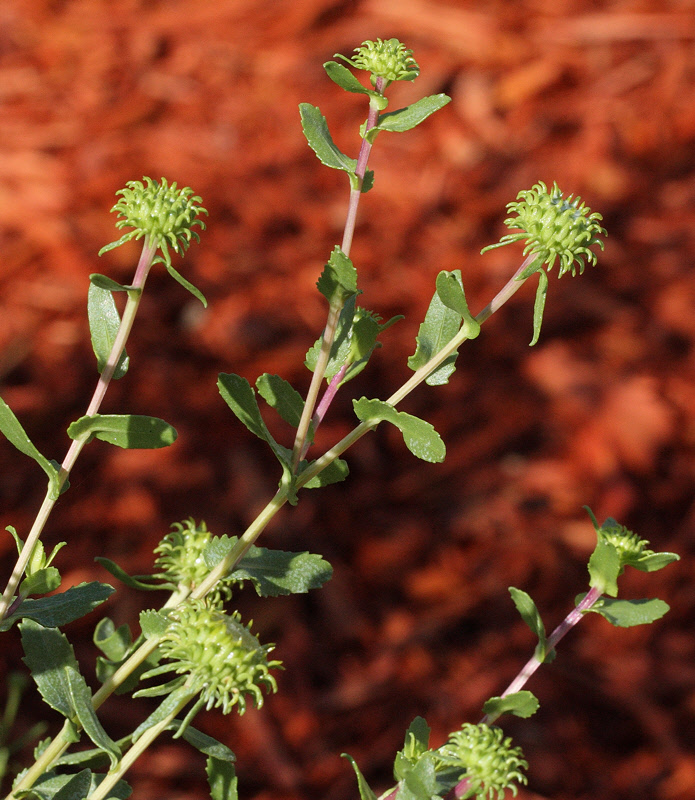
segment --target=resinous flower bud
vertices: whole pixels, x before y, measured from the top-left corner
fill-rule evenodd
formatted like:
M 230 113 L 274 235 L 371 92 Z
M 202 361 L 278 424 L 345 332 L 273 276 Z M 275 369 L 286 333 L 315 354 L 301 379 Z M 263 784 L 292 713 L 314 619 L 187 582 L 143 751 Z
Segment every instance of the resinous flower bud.
M 269 670 L 280 665 L 280 661 L 268 661 L 267 655 L 273 650 L 274 645 L 262 645 L 246 626 L 241 623 L 238 614 L 229 615 L 205 601 L 191 600 L 169 612 L 170 623 L 162 637 L 159 651 L 170 663 L 150 671 L 145 677 L 171 672 L 186 676 L 187 686 L 193 693 L 200 693 L 200 703 L 208 709 L 219 706 L 226 715 L 236 705 L 241 715 L 245 712 L 248 699 L 257 707 L 263 706 L 262 690 L 276 692 L 276 682 Z
M 363 42 L 361 46 L 355 49 L 356 55 L 350 58 L 337 54 L 335 56 L 345 61 L 355 68 L 365 70 L 371 73 L 371 81 L 374 86 L 377 77 L 381 77 L 389 83 L 396 80 L 407 80 L 411 81 L 418 77 L 420 69 L 413 56 L 413 51 L 406 48 L 396 37 L 383 41 L 377 38 L 376 42 L 368 40 Z
M 124 188 L 115 193 L 122 196 L 111 210 L 118 213 L 119 218 L 115 226 L 120 229 L 127 227 L 134 228 L 118 240 L 107 245 L 100 250 L 100 255 L 132 239 L 138 240 L 146 236 L 150 243 L 160 250 L 167 265 L 171 264 L 169 247 L 182 256 L 193 238 L 199 242 L 199 235 L 194 226 L 205 229 L 205 225 L 198 216 L 209 213 L 200 204 L 201 198 L 193 194 L 193 190 L 188 187 L 177 189 L 177 182 L 169 184 L 163 177 L 160 182 L 144 176 L 143 181 L 129 181 Z
M 594 213 L 577 197 L 564 198 L 556 183 L 549 192 L 544 182 L 538 182 L 531 190 L 521 191 L 517 196 L 517 201 L 507 204 L 507 210 L 517 215 L 506 219 L 504 224 L 509 228 L 520 229 L 517 233 L 505 235 L 499 243 L 483 248 L 483 252 L 518 241 L 526 240 L 524 255 L 534 254 L 536 258 L 529 269 L 529 274 L 544 263 L 549 271 L 559 258 L 559 277 L 570 270 L 574 276 L 577 265 L 581 275 L 587 262 L 594 266 L 598 257 L 589 248 L 598 244 L 603 250 L 604 244 L 600 237 L 606 235 L 606 230 L 596 221 L 602 219 L 600 214 Z
M 510 789 L 515 796 L 518 790 L 517 783 L 526 783 L 527 779 L 521 770 L 529 767 L 520 748 L 511 746 L 511 739 L 503 736 L 503 731 L 499 728 L 481 724 L 465 723 L 461 729 L 451 734 L 448 742 L 439 749 L 438 753 L 443 763 L 450 767 L 462 767 L 462 777 L 466 782 L 466 788 L 460 798 L 476 797 L 501 800 L 506 790 Z

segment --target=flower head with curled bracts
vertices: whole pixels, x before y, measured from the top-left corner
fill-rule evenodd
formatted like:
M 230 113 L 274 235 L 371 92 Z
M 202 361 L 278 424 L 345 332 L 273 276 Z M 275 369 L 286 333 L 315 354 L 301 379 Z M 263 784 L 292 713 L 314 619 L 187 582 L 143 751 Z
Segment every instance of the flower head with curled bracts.
M 496 796 L 498 800 L 503 798 L 505 790 L 510 789 L 515 796 L 518 790 L 516 783 L 527 783 L 526 776 L 520 771 L 529 767 L 520 748 L 511 746 L 511 739 L 503 736 L 502 729 L 482 724 L 465 723 L 461 729 L 451 734 L 448 742 L 437 751 L 442 763 L 447 766 L 462 768 L 462 781 L 457 788 L 457 796 L 461 800 L 472 797 L 486 797 L 490 800 Z M 458 794 L 459 786 L 463 790 L 464 794 Z
M 564 198 L 556 183 L 549 192 L 544 182 L 539 181 L 531 190 L 521 191 L 517 196 L 517 201 L 507 204 L 508 211 L 517 214 L 505 220 L 505 225 L 520 232 L 506 235 L 497 243 L 484 248 L 483 252 L 518 241 L 526 240 L 524 256 L 531 254 L 536 256 L 524 277 L 539 269 L 544 263 L 550 271 L 558 258 L 560 263 L 559 277 L 570 270 L 574 276 L 577 264 L 581 275 L 586 262 L 595 265 L 597 257 L 589 248 L 597 243 L 603 250 L 604 246 L 600 236 L 606 236 L 606 230 L 596 222 L 603 218 L 600 214 L 594 213 L 577 197 Z
M 170 267 L 171 261 L 169 246 L 180 255 L 184 254 L 192 239 L 199 241 L 199 235 L 193 226 L 198 225 L 204 231 L 205 225 L 198 215 L 209 213 L 200 204 L 201 198 L 193 194 L 193 190 L 188 187 L 179 190 L 175 181 L 170 186 L 164 177 L 160 182 L 144 176 L 143 181 L 128 181 L 125 188 L 115 193 L 122 196 L 111 210 L 118 213 L 117 228 L 129 227 L 134 228 L 118 240 L 107 245 L 100 250 L 100 255 L 132 239 L 146 237 L 152 245 L 161 250 L 164 262 Z
M 376 42 L 368 40 L 363 42 L 361 46 L 355 49 L 356 55 L 349 58 L 336 53 L 335 57 L 340 58 L 355 68 L 365 70 L 371 73 L 373 86 L 377 77 L 381 77 L 389 83 L 396 80 L 407 80 L 411 81 L 418 77 L 420 69 L 418 64 L 412 56 L 413 51 L 406 48 L 396 37 L 383 41 L 377 38 Z
M 169 624 L 161 638 L 160 653 L 169 663 L 156 667 L 143 675 L 145 679 L 172 672 L 182 676 L 179 683 L 168 683 L 165 687 L 142 690 L 140 695 L 151 696 L 182 686 L 192 695 L 201 695 L 194 709 L 220 707 L 226 715 L 236 705 L 241 715 L 246 709 L 248 697 L 257 708 L 263 705 L 262 690 L 275 692 L 278 684 L 268 670 L 280 666 L 280 661 L 268 661 L 267 655 L 273 650 L 273 645 L 262 645 L 246 626 L 241 623 L 238 614 L 227 615 L 222 609 L 207 601 L 192 599 L 168 612 Z

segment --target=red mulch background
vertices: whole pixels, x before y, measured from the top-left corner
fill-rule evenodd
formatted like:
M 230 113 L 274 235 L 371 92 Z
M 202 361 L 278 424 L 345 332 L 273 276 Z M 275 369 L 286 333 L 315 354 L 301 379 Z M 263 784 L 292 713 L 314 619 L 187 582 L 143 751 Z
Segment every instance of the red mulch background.
M 322 553 L 336 568 L 333 582 L 311 595 L 262 601 L 245 592 L 240 607 L 285 664 L 278 694 L 244 717 L 204 715 L 197 724 L 236 750 L 242 798 L 343 800 L 358 797 L 352 772 L 340 752 L 352 753 L 377 791 L 389 786 L 392 759 L 413 716 L 426 716 L 436 745 L 464 721 L 478 721 L 484 699 L 501 691 L 532 652 L 533 638 L 514 612 L 507 586 L 529 591 L 553 628 L 585 587 L 594 531 L 580 506 L 614 517 L 683 561 L 656 575 L 625 574 L 625 596 L 663 596 L 673 610 L 654 626 L 619 631 L 593 615 L 575 630 L 529 685 L 542 701 L 535 718 L 503 721 L 530 761 L 530 783 L 521 798 L 691 800 L 695 795 L 694 483 L 695 463 L 695 5 L 692 0 L 458 2 L 442 0 L 168 0 L 5 0 L 0 6 L 0 389 L 41 451 L 60 461 L 69 445 L 64 428 L 85 410 L 97 376 L 86 324 L 87 275 L 98 270 L 128 283 L 139 251 L 135 244 L 97 259 L 98 248 L 117 237 L 108 209 L 126 180 L 162 176 L 194 188 L 210 211 L 208 229 L 179 266 L 209 297 L 207 312 L 160 268 L 151 275 L 130 348 L 132 371 L 108 393 L 104 411 L 153 414 L 175 424 L 180 438 L 168 451 L 128 452 L 97 442 L 85 450 L 45 534 L 47 545 L 69 541 L 59 560 L 66 586 L 87 579 L 110 579 L 92 560 L 107 555 L 133 574 L 150 570 L 153 548 L 174 521 L 193 515 L 219 534 L 238 534 L 272 494 L 279 474 L 273 460 L 229 412 L 215 389 L 217 372 L 278 373 L 306 390 L 305 352 L 321 330 L 326 308 L 313 283 L 341 234 L 348 180 L 318 163 L 301 134 L 297 103 L 320 105 L 339 147 L 356 155 L 365 99 L 342 92 L 324 74 L 321 63 L 369 38 L 397 36 L 413 49 L 423 71 L 416 83 L 392 86 L 391 110 L 428 94 L 447 91 L 453 102 L 413 132 L 380 135 L 371 156 L 377 184 L 363 199 L 352 256 L 361 274 L 362 302 L 385 316 L 405 313 L 367 369 L 350 387 L 357 396 L 385 397 L 410 374 L 405 363 L 440 269 L 461 268 L 473 312 L 483 307 L 518 265 L 521 251 L 508 247 L 480 257 L 479 250 L 504 234 L 505 204 L 539 179 L 583 197 L 610 230 L 605 255 L 580 278 L 551 282 L 541 343 L 529 350 L 533 287 L 525 287 L 460 354 L 458 370 L 447 387 L 419 390 L 401 406 L 432 421 L 448 443 L 448 459 L 439 466 L 416 461 L 384 425 L 347 455 L 352 474 L 347 483 L 302 495 L 299 507 L 284 509 L 260 543 Z M 130 773 L 135 798 L 205 798 L 203 757 L 167 739 Z M 5 444 L 0 449 L 0 522 L 26 534 L 46 486 L 38 467 Z M 110 701 L 103 711 L 114 738 L 132 729 L 151 706 Z M 349 393 L 338 399 L 320 433 L 323 444 L 338 440 L 353 424 Z M 117 623 L 132 621 L 150 599 L 124 589 L 104 607 Z M 91 676 L 95 615 L 67 628 Z M 5 668 L 21 665 L 15 630 L 2 639 Z M 44 708 L 28 698 L 21 724 L 37 719 Z M 13 546 L 8 535 L 0 541 L 3 566 L 10 570 Z

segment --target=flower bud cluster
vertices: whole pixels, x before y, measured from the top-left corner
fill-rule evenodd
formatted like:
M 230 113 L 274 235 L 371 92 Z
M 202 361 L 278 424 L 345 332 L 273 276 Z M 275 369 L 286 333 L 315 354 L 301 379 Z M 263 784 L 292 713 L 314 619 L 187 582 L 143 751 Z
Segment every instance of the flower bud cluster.
M 115 193 L 122 196 L 111 210 L 118 213 L 117 228 L 131 227 L 133 230 L 101 249 L 99 255 L 132 239 L 138 240 L 144 236 L 161 252 L 166 263 L 171 264 L 169 246 L 180 255 L 184 254 L 192 239 L 199 241 L 199 234 L 193 227 L 197 225 L 204 230 L 205 225 L 198 215 L 209 213 L 200 205 L 201 197 L 193 195 L 193 190 L 188 187 L 178 190 L 175 181 L 169 186 L 166 179 L 162 178 L 160 183 L 148 177 L 144 177 L 145 185 L 140 181 L 128 181 L 125 188 Z
M 405 47 L 398 39 L 394 38 L 383 41 L 379 38 L 376 42 L 368 40 L 363 42 L 361 46 L 355 49 L 356 54 L 351 59 L 336 53 L 336 57 L 341 58 L 355 68 L 365 70 L 371 73 L 373 84 L 376 77 L 380 77 L 389 82 L 397 80 L 414 80 L 419 74 L 420 68 L 413 56 L 413 51 Z
M 520 232 L 506 235 L 496 244 L 485 248 L 482 252 L 518 241 L 526 240 L 524 255 L 536 255 L 535 265 L 546 264 L 549 271 L 555 262 L 559 258 L 559 277 L 569 271 L 575 275 L 577 265 L 581 275 L 587 262 L 594 266 L 598 258 L 589 248 L 597 243 L 603 250 L 604 244 L 600 237 L 606 235 L 606 230 L 596 222 L 603 218 L 600 214 L 594 213 L 577 197 L 564 198 L 556 183 L 549 192 L 544 182 L 538 182 L 532 189 L 519 192 L 517 200 L 506 205 L 509 212 L 514 212 L 516 216 L 507 218 L 504 223 L 507 227 L 520 230 Z
M 647 557 L 655 555 L 654 551 L 648 550 L 649 541 L 642 539 L 636 534 L 609 517 L 597 531 L 597 536 L 602 540 L 612 545 L 618 553 L 620 560 L 621 567 L 628 565 L 635 565 Z
M 465 770 L 463 777 L 466 781 L 467 789 L 459 798 L 486 797 L 492 800 L 496 793 L 497 800 L 501 800 L 508 788 L 516 796 L 518 789 L 516 783 L 526 783 L 528 778 L 520 771 L 529 767 L 520 748 L 511 746 L 511 739 L 503 736 L 503 731 L 499 728 L 481 724 L 465 723 L 461 729 L 451 734 L 448 742 L 439 749 L 438 753 L 443 763 L 454 768 L 460 767 Z
M 268 660 L 267 656 L 273 649 L 274 645 L 261 645 L 256 636 L 251 633 L 249 627 L 242 624 L 237 613 L 230 615 L 211 603 L 201 600 L 190 600 L 169 612 L 170 623 L 162 637 L 159 651 L 170 663 L 151 672 L 161 675 L 166 671 L 186 676 L 187 686 L 192 693 L 199 693 L 201 702 L 208 709 L 219 706 L 226 715 L 236 704 L 240 714 L 244 713 L 249 698 L 257 708 L 263 705 L 262 690 L 275 692 L 277 688 L 275 678 L 269 674 L 269 669 L 280 666 L 281 662 Z

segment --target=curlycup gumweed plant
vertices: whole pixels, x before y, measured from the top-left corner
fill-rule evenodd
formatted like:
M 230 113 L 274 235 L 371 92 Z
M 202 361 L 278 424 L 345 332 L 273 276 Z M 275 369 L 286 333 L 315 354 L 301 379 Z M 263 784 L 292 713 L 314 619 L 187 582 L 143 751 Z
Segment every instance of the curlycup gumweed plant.
M 361 196 L 371 188 L 375 175 L 366 167 L 378 134 L 408 132 L 450 101 L 441 93 L 389 112 L 386 91 L 393 80 L 415 81 L 420 71 L 412 52 L 396 39 L 376 40 L 323 65 L 330 79 L 347 92 L 364 96 L 368 104 L 356 159 L 338 150 L 318 107 L 300 104 L 301 124 L 309 145 L 323 164 L 346 173 L 350 185 L 342 244 L 334 246 L 316 283 L 327 304 L 326 325 L 308 349 L 305 364 L 312 376 L 305 396 L 278 375 L 262 374 L 254 384 L 234 373 L 219 374 L 218 391 L 238 420 L 269 446 L 279 465 L 279 489 L 245 531 L 217 536 L 193 518 L 174 524 L 155 549 L 152 575 L 131 576 L 106 558 L 97 561 L 119 581 L 140 592 L 165 592 L 165 599 L 139 616 L 137 633 L 105 616 L 95 625 L 96 677 L 102 686 L 93 694 L 61 626 L 90 612 L 115 590 L 97 581 L 52 594 L 60 586 L 60 545 L 47 557 L 39 536 L 82 448 L 94 438 L 125 448 L 160 448 L 173 443 L 177 432 L 165 421 L 147 416 L 99 414 L 99 407 L 110 381 L 125 376 L 129 363 L 125 348 L 150 268 L 160 262 L 179 283 L 205 304 L 204 296 L 172 264 L 171 251 L 181 256 L 205 228 L 200 196 L 162 180 L 129 181 L 115 206 L 121 238 L 103 248 L 101 254 L 130 240 L 143 240 L 142 253 L 131 284 L 125 285 L 99 274 L 90 275 L 88 314 L 99 379 L 87 413 L 67 428 L 73 443 L 61 465 L 41 455 L 7 405 L 0 402 L 0 428 L 10 442 L 42 467 L 50 479 L 46 498 L 26 539 L 10 528 L 20 553 L 0 605 L 0 630 L 18 623 L 25 661 L 45 702 L 66 719 L 61 730 L 36 746 L 34 764 L 16 775 L 8 799 L 32 796 L 45 800 L 127 798 L 126 771 L 164 731 L 188 742 L 207 756 L 207 774 L 213 800 L 237 799 L 234 751 L 192 727 L 196 715 L 205 708 L 243 714 L 249 706 L 262 707 L 265 694 L 275 692 L 280 661 L 269 658 L 274 646 L 260 641 L 232 606 L 237 589 L 248 582 L 262 598 L 301 593 L 321 587 L 331 577 L 331 567 L 320 555 L 269 550 L 254 544 L 269 522 L 286 506 L 300 502 L 302 491 L 347 479 L 350 468 L 342 456 L 359 439 L 385 421 L 401 431 L 406 448 L 425 462 L 441 462 L 446 454 L 445 443 L 430 423 L 396 408 L 419 385 L 441 386 L 454 374 L 459 347 L 480 334 L 481 326 L 530 276 L 539 273 L 531 344 L 538 342 L 550 272 L 557 262 L 559 276 L 596 263 L 595 246 L 603 248 L 601 217 L 575 198 L 539 182 L 510 203 L 506 226 L 515 230 L 493 246 L 523 244 L 522 262 L 499 293 L 475 316 L 469 311 L 460 270 L 440 272 L 408 366 L 414 374 L 386 400 L 364 397 L 353 399 L 356 423 L 352 431 L 324 452 L 313 456 L 314 436 L 338 392 L 367 366 L 383 335 L 400 317 L 383 322 L 378 314 L 357 305 L 359 275 L 349 255 Z M 523 752 L 493 723 L 505 712 L 528 718 L 539 703 L 524 686 L 539 666 L 554 657 L 557 643 L 587 612 L 596 612 L 619 628 L 656 621 L 668 610 L 663 601 L 618 599 L 618 580 L 627 566 L 651 573 L 677 560 L 677 555 L 650 551 L 646 542 L 611 519 L 600 526 L 591 514 L 598 542 L 589 562 L 589 589 L 550 636 L 532 599 L 522 589 L 510 588 L 513 602 L 537 639 L 533 656 L 503 693 L 486 701 L 479 723 L 464 722 L 441 747 L 430 747 L 430 729 L 420 716 L 412 722 L 393 764 L 394 785 L 380 795 L 387 800 L 501 798 L 527 781 Z M 129 734 L 115 742 L 102 725 L 97 711 L 108 697 L 156 697 L 159 704 Z M 277 442 L 263 417 L 273 411 L 295 430 L 292 442 Z M 377 800 L 357 764 L 350 756 L 361 800 Z M 122 318 L 115 307 L 114 293 L 127 295 Z M 348 67 L 368 73 L 368 87 Z

